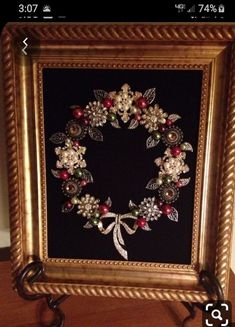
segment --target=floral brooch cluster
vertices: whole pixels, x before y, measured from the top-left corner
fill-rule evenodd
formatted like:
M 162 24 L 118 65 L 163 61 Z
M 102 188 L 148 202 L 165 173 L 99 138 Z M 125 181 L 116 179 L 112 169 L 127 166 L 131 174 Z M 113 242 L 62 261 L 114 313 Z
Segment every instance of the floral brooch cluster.
M 116 248 L 122 257 L 128 260 L 128 256 L 121 230 L 121 225 L 129 235 L 134 234 L 139 229 L 146 231 L 151 231 L 150 222 L 158 220 L 162 215 L 167 217 L 174 222 L 178 222 L 178 212 L 173 204 L 179 198 L 180 188 L 186 186 L 190 181 L 190 177 L 182 178 L 181 175 L 188 172 L 189 168 L 185 161 L 187 151 L 193 151 L 191 144 L 183 141 L 183 131 L 174 123 L 182 117 L 176 114 L 168 114 L 157 104 L 153 104 L 155 97 L 155 88 L 149 89 L 144 92 L 133 92 L 128 84 L 124 84 L 119 91 L 107 92 L 103 90 L 94 90 L 95 100 L 82 107 L 77 105 L 71 106 L 73 118 L 67 122 L 65 132 L 52 134 L 50 140 L 57 145 L 54 152 L 57 156 L 56 169 L 52 169 L 52 174 L 57 178 L 62 180 L 62 190 L 67 200 L 62 206 L 62 212 L 67 213 L 76 208 L 78 215 L 87 219 L 83 227 L 87 229 L 95 227 L 103 234 L 107 234 L 113 231 L 113 241 Z M 163 156 L 154 160 L 157 169 L 156 174 L 151 180 L 147 182 L 146 188 L 153 192 L 153 196 L 145 198 L 137 205 L 130 199 L 128 212 L 124 214 L 111 212 L 112 202 L 110 198 L 103 202 L 91 195 L 84 192 L 87 184 L 93 182 L 92 174 L 87 168 L 87 164 L 85 159 L 86 149 L 82 144 L 82 140 L 88 135 L 95 141 L 103 141 L 103 135 L 100 128 L 109 122 L 115 128 L 121 128 L 121 123 L 124 127 L 127 123 L 129 129 L 134 129 L 140 126 L 146 128 L 149 134 L 146 140 L 146 149 L 156 147 L 161 140 L 166 147 Z M 105 225 L 105 218 L 114 218 L 111 223 Z M 134 220 L 131 227 L 125 219 Z

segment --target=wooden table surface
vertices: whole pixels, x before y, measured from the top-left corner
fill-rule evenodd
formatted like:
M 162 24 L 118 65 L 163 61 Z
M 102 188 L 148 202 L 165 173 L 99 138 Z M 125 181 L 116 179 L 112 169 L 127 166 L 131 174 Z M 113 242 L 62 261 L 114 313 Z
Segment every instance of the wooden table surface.
M 158 327 L 173 327 L 181 326 L 182 320 L 189 314 L 180 302 L 160 302 L 148 300 L 119 299 L 95 297 L 90 297 L 70 296 L 61 306 L 66 316 L 65 327 Z M 10 276 L 10 265 L 8 261 L 0 262 L 0 327 L 32 327 L 47 326 L 52 317 L 48 312 L 44 300 L 40 300 L 33 302 L 26 301 L 22 299 L 11 289 Z M 229 300 L 234 304 L 233 317 L 235 323 L 235 277 L 231 270 L 230 277 L 230 283 Z M 197 317 L 186 326 L 190 327 L 202 327 L 201 317 L 201 313 L 197 308 Z M 40 323 L 40 316 L 42 316 L 43 323 Z

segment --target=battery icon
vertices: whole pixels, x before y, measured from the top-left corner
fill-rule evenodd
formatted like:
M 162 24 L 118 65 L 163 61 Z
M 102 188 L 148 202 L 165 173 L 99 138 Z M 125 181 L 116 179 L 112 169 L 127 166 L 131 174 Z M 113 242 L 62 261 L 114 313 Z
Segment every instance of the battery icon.
M 220 13 L 224 13 L 225 9 L 224 5 L 222 4 L 221 3 L 218 7 L 218 12 Z

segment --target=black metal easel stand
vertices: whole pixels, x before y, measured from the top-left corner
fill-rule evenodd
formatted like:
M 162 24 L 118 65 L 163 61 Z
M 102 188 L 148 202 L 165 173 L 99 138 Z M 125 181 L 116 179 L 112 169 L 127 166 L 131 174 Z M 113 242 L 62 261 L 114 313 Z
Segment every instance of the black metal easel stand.
M 65 316 L 63 312 L 59 307 L 62 302 L 66 300 L 70 296 L 64 295 L 55 298 L 50 294 L 29 294 L 25 287 L 25 283 L 32 284 L 36 281 L 40 279 L 43 274 L 43 266 L 41 261 L 35 261 L 30 263 L 22 270 L 17 279 L 17 289 L 18 293 L 23 299 L 31 301 L 37 300 L 45 297 L 48 308 L 54 313 L 55 319 L 48 327 L 63 327 L 64 325 Z
M 54 313 L 55 318 L 51 324 L 47 327 L 64 327 L 65 316 L 63 312 L 60 307 L 60 304 L 67 299 L 70 295 L 62 295 L 56 298 L 55 298 L 50 294 L 30 294 L 25 287 L 25 283 L 32 284 L 40 279 L 43 275 L 43 266 L 42 262 L 38 261 L 33 261 L 26 266 L 20 273 L 17 279 L 17 289 L 18 293 L 23 299 L 32 301 L 40 299 L 45 297 L 48 308 Z M 220 284 L 216 277 L 211 273 L 204 270 L 200 272 L 199 281 L 206 291 L 210 299 L 214 300 L 216 296 L 216 301 L 223 301 L 224 297 L 222 289 Z M 182 323 L 182 327 L 187 327 L 189 321 L 194 319 L 196 315 L 195 309 L 198 308 L 203 311 L 205 306 L 201 303 L 181 302 L 189 312 L 189 315 L 184 319 Z
M 210 300 L 217 302 L 220 301 L 224 301 L 224 296 L 223 291 L 220 284 L 218 280 L 213 274 L 208 271 L 204 270 L 202 270 L 199 275 L 199 281 L 206 291 Z M 181 326 L 184 327 L 188 327 L 188 322 L 194 319 L 196 315 L 196 310 L 194 309 L 198 308 L 202 311 L 204 311 L 204 306 L 202 303 L 198 303 L 192 302 L 194 303 L 186 302 L 181 302 L 189 312 L 189 314 L 183 321 Z M 215 308 L 216 306 L 216 302 L 214 307 Z

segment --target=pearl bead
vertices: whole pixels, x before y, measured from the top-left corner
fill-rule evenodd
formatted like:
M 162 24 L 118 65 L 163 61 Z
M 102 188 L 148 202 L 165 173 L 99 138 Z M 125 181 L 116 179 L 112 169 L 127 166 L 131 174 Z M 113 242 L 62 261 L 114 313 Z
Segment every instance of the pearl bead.
M 116 120 L 116 115 L 113 113 L 109 113 L 107 117 L 109 121 L 113 122 L 114 121 Z
M 177 187 L 179 188 L 183 186 L 181 181 L 177 181 L 176 184 Z
M 73 144 L 73 146 L 78 148 L 80 145 L 79 141 L 74 141 Z
M 99 204 L 99 211 L 101 214 L 105 214 L 109 212 L 109 206 L 105 204 L 101 204 L 100 206 Z
M 174 123 L 173 122 L 171 119 L 167 119 L 166 121 L 166 125 L 169 126 L 170 126 Z
M 163 132 L 167 129 L 166 128 L 164 125 L 160 125 L 159 127 L 159 131 L 162 132 Z
M 138 227 L 143 228 L 146 224 L 147 223 L 146 218 L 142 217 L 139 217 L 136 222 L 136 223 Z
M 84 125 L 87 125 L 85 126 L 89 125 L 89 119 L 85 118 L 83 120 Z
M 163 202 L 159 199 L 157 199 L 156 202 L 158 208 L 161 208 L 163 204 Z
M 137 208 L 133 208 L 135 209 L 132 209 L 131 213 L 132 215 L 137 217 L 139 214 L 139 209 Z
M 100 216 L 100 214 L 97 210 L 94 214 L 94 218 L 98 219 Z
M 75 205 L 78 204 L 78 200 L 79 201 L 77 197 L 73 197 L 71 200 L 71 203 Z
M 143 109 L 147 107 L 148 103 L 146 99 L 147 98 L 141 97 L 137 100 L 137 106 L 141 109 Z
M 164 182 L 168 184 L 172 181 L 172 177 L 170 176 L 165 176 L 164 178 Z
M 141 114 L 138 113 L 135 115 L 135 119 L 138 121 L 142 120 L 141 119 Z
M 90 222 L 93 226 L 97 226 L 99 222 L 99 219 L 98 219 L 94 217 L 95 218 L 91 218 L 90 221 Z
M 105 98 L 103 101 L 103 105 L 104 107 L 109 109 L 109 108 L 113 106 L 113 100 L 109 98 Z
M 164 215 L 168 215 L 172 213 L 172 206 L 171 206 L 168 204 L 164 204 L 161 208 L 161 210 Z
M 79 169 L 76 169 L 74 173 L 75 177 L 79 178 L 83 176 L 83 172 L 82 169 L 78 168 Z
M 62 170 L 59 175 L 59 177 L 63 180 L 67 180 L 69 178 L 69 174 L 66 170 Z
M 83 115 L 83 109 L 82 111 L 81 107 L 77 107 L 73 109 L 73 114 L 74 118 L 78 119 L 82 117 Z
M 85 180 L 81 180 L 80 183 L 80 185 L 83 187 L 87 185 L 87 180 L 83 179 Z
M 187 147 L 186 146 L 183 142 L 180 146 L 181 150 L 185 151 Z
M 176 157 L 176 156 L 180 155 L 181 151 L 182 152 L 180 147 L 178 146 L 174 147 L 171 149 L 171 154 Z
M 152 134 L 153 139 L 156 140 L 160 140 L 161 138 L 161 134 L 157 131 L 153 131 Z
M 66 208 L 71 209 L 73 205 L 70 201 L 67 201 L 65 204 Z
M 156 180 L 156 184 L 159 186 L 162 185 L 163 181 L 161 178 L 157 178 Z

